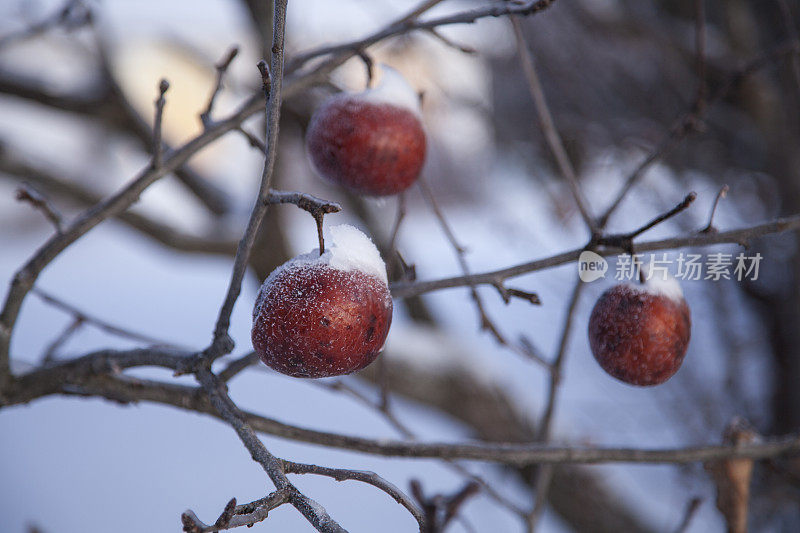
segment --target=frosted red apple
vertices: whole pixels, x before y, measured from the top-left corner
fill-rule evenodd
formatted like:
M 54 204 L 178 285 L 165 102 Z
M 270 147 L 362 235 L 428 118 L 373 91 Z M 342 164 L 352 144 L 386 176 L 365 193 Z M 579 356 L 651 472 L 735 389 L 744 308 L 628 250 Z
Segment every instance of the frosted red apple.
M 279 372 L 297 377 L 318 378 L 347 374 L 362 369 L 375 360 L 384 345 L 392 319 L 392 301 L 387 283 L 385 266 L 374 244 L 360 231 L 350 226 L 338 226 L 330 229 L 325 253 L 320 256 L 318 250 L 296 257 L 275 270 L 262 285 L 253 312 L 252 343 L 256 352 L 265 364 Z
M 682 364 L 690 339 L 691 322 L 690 311 L 677 282 L 673 279 L 656 279 L 660 274 L 655 274 L 651 280 L 643 283 L 632 283 L 617 285 L 608 290 L 599 298 L 592 311 L 589 322 L 589 340 L 593 355 L 602 368 L 610 375 L 629 384 L 643 386 L 661 384 L 674 375 Z
M 417 94 L 397 72 L 384 66 L 382 82 L 378 87 L 359 93 L 344 93 L 331 97 L 318 108 L 312 117 L 306 136 L 307 151 L 314 166 L 321 176 L 362 194 L 376 196 L 392 195 L 404 191 L 416 181 L 422 169 L 426 153 L 426 137 L 421 121 Z

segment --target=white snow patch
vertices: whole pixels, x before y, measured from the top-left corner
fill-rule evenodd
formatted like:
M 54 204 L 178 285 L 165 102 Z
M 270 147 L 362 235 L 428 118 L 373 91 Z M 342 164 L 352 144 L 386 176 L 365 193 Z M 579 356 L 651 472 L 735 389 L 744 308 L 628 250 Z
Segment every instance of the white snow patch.
M 374 276 L 388 284 L 386 267 L 377 248 L 370 238 L 358 229 L 349 225 L 344 224 L 330 227 L 331 246 L 322 257 L 330 254 L 329 264 L 332 268 L 344 271 L 359 270 L 367 274 Z
M 382 74 L 380 82 L 376 87 L 368 89 L 362 93 L 363 98 L 367 101 L 378 104 L 386 104 L 409 109 L 419 116 L 421 116 L 421 110 L 418 93 L 414 89 L 407 81 L 400 72 L 385 64 L 380 65 Z
M 641 266 L 642 273 L 646 281 L 644 283 L 634 282 L 628 284 L 632 289 L 649 293 L 649 294 L 666 296 L 674 301 L 679 302 L 684 299 L 683 292 L 677 280 L 665 271 L 651 273 L 652 263 L 646 263 Z
M 358 229 L 350 225 L 343 224 L 328 228 L 328 235 L 325 240 L 325 251 L 321 256 L 318 248 L 289 260 L 274 270 L 264 282 L 264 286 L 269 286 L 278 275 L 288 268 L 294 268 L 302 266 L 327 265 L 335 269 L 343 271 L 350 271 L 357 270 L 377 278 L 388 285 L 388 281 L 385 264 L 382 259 L 378 250 L 370 238 Z

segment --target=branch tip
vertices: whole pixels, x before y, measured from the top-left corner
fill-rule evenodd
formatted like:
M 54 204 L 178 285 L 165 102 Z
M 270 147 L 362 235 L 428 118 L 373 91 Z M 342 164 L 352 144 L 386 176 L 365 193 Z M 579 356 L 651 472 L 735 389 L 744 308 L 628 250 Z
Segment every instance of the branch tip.
M 262 83 L 262 89 L 266 97 L 268 100 L 271 89 L 271 76 L 270 72 L 269 67 L 266 61 L 262 59 L 257 64 L 258 69 L 261 75 Z
M 58 234 L 63 234 L 63 229 L 62 218 L 60 214 L 51 203 L 46 196 L 28 184 L 24 183 L 17 188 L 15 198 L 18 202 L 24 202 L 29 204 L 35 209 L 41 212 L 53 225 Z

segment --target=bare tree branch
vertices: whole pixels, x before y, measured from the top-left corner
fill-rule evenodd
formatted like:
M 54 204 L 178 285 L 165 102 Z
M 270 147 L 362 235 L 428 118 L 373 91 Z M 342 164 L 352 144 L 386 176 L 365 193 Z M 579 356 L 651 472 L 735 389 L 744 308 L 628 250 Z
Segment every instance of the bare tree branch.
M 728 185 L 723 185 L 725 186 L 721 187 L 716 196 L 711 208 L 707 225 L 701 230 L 700 229 L 700 233 L 711 233 L 717 231 L 713 224 L 715 214 L 720 201 L 726 197 L 729 190 Z
M 277 490 L 266 497 L 251 503 L 237 506 L 235 498 L 231 500 L 215 523 L 210 525 L 206 524 L 199 519 L 193 511 L 187 510 L 182 515 L 183 531 L 187 533 L 210 533 L 232 529 L 239 527 L 250 527 L 266 519 L 270 511 L 289 501 L 289 490 Z
M 397 298 L 405 298 L 443 289 L 473 285 L 501 283 L 507 279 L 525 274 L 575 262 L 584 248 L 578 248 L 541 259 L 509 267 L 468 276 L 459 276 L 435 280 L 411 282 L 401 281 L 391 284 L 392 295 Z M 636 243 L 636 251 L 641 252 L 708 246 L 719 244 L 737 244 L 747 247 L 753 240 L 766 235 L 800 230 L 800 215 L 794 215 L 756 225 L 717 233 L 700 233 L 666 239 Z M 625 251 L 617 248 L 608 249 L 600 248 L 595 251 L 600 255 L 609 256 Z
M 314 430 L 288 424 L 252 413 L 241 411 L 241 419 L 253 430 L 296 441 L 388 457 L 459 459 L 493 462 L 512 465 L 557 464 L 639 463 L 656 464 L 682 464 L 742 458 L 761 459 L 800 455 L 800 436 L 794 435 L 762 439 L 758 442 L 735 445 L 726 444 L 654 449 L 585 447 L 577 446 L 550 446 L 534 444 L 467 442 L 463 443 L 420 443 L 367 438 Z M 146 401 L 174 406 L 183 409 L 220 417 L 215 405 L 210 402 L 203 388 L 137 379 L 133 381 L 111 375 L 114 371 L 139 366 L 157 366 L 179 370 L 184 368 L 191 353 L 150 348 L 125 351 L 103 351 L 66 362 L 61 362 L 20 376 L 1 402 L 0 407 L 27 403 L 41 397 L 54 394 L 104 397 L 116 401 L 131 402 Z M 217 377 L 203 379 L 219 382 Z
M 373 44 L 392 36 L 408 33 L 415 30 L 424 30 L 448 25 L 473 23 L 482 18 L 515 15 L 527 16 L 541 12 L 553 4 L 556 0 L 540 0 L 516 3 L 512 2 L 494 2 L 488 5 L 458 13 L 424 21 L 415 20 L 421 13 L 440 2 L 426 2 L 410 14 L 365 38 L 347 43 L 326 47 L 319 48 L 296 56 L 287 64 L 287 73 L 293 73 L 310 60 L 317 57 L 351 51 L 361 51 Z
M 47 219 L 52 223 L 57 233 L 62 233 L 62 217 L 48 199 L 36 190 L 28 185 L 24 183 L 17 189 L 16 198 L 19 201 L 28 203 L 36 209 L 42 212 Z
M 43 364 L 49 364 L 56 356 L 57 351 L 80 329 L 83 324 L 83 320 L 80 316 L 76 316 L 62 331 L 45 349 L 42 355 L 42 360 Z
M 48 304 L 65 312 L 70 314 L 82 324 L 90 324 L 104 332 L 120 337 L 164 347 L 178 348 L 175 344 L 124 328 L 113 324 L 103 319 L 88 313 L 43 290 L 35 288 L 31 291 Z
M 562 378 L 562 374 L 568 351 L 568 347 L 578 303 L 585 284 L 581 281 L 577 281 L 567 306 L 566 313 L 556 356 L 551 368 L 548 395 L 545 406 L 545 410 L 540 422 L 537 433 L 537 442 L 547 443 L 550 439 L 558 395 Z M 534 507 L 527 520 L 529 529 L 533 531 L 545 508 L 548 498 L 548 494 L 553 475 L 552 466 L 547 465 L 540 468 L 536 475 L 536 499 Z
M 201 368 L 196 373 L 196 377 L 209 397 L 211 403 L 223 419 L 233 427 L 242 442 L 251 454 L 253 460 L 259 463 L 278 489 L 288 492 L 288 501 L 319 531 L 325 533 L 337 533 L 344 532 L 343 528 L 329 516 L 323 507 L 298 491 L 287 478 L 283 470 L 283 462 L 269 452 L 245 420 L 241 412 L 230 399 L 224 389 L 225 385 L 221 382 L 209 371 Z
M 115 216 L 117 220 L 164 245 L 179 251 L 201 253 L 234 255 L 236 246 L 235 240 L 213 235 L 193 235 L 174 228 L 164 223 L 132 211 L 122 211 Z M 71 178 L 56 176 L 52 171 L 12 157 L 4 153 L 0 160 L 0 180 L 5 176 L 18 178 L 34 184 L 44 189 L 50 194 L 77 204 L 83 207 L 96 205 L 103 201 L 102 195 Z
M 674 533 L 685 533 L 688 529 L 693 519 L 703 502 L 703 499 L 699 497 L 694 497 L 687 502 L 682 521 L 676 529 Z
M 373 486 L 385 492 L 412 514 L 419 525 L 421 531 L 425 530 L 425 518 L 418 506 L 405 494 L 395 486 L 380 476 L 373 472 L 324 467 L 315 465 L 297 463 L 284 460 L 283 464 L 284 472 L 288 474 L 312 474 L 330 477 L 338 481 L 353 480 L 362 482 Z
M 227 293 L 220 309 L 211 344 L 203 356 L 207 362 L 230 352 L 233 348 L 233 342 L 228 334 L 231 313 L 241 291 L 241 287 L 251 250 L 255 241 L 257 232 L 269 206 L 269 198 L 277 150 L 277 143 L 281 110 L 284 69 L 284 44 L 286 0 L 276 0 L 271 65 L 270 72 L 266 72 L 266 64 L 262 62 L 259 66 L 261 70 L 266 100 L 266 143 L 265 160 L 258 195 L 243 236 L 239 243 Z
M 236 245 L 235 240 L 213 235 L 194 235 L 183 232 L 164 223 L 134 212 L 126 211 L 117 215 L 117 219 L 166 246 L 180 251 L 230 255 L 235 255 Z M 0 157 L 0 173 L 18 177 L 34 183 L 53 193 L 83 205 L 92 205 L 102 201 L 102 196 L 73 180 L 56 176 L 49 171 L 9 157 Z M 293 204 L 316 217 L 320 214 L 335 213 L 342 209 L 338 203 L 326 200 L 304 193 L 270 189 L 268 204 Z
M 271 72 L 260 65 L 267 104 L 254 95 L 226 119 L 215 122 L 210 118 L 227 69 L 236 54 L 235 48 L 217 66 L 217 80 L 201 118 L 206 130 L 174 152 L 161 142 L 165 84 L 161 85 L 153 128 L 146 128 L 108 72 L 108 63 L 100 47 L 106 85 L 95 95 L 52 95 L 46 88 L 9 84 L 0 77 L 0 87 L 38 102 L 95 116 L 89 108 L 110 94 L 117 94 L 111 106 L 154 153 L 151 165 L 108 199 L 61 178 L 43 173 L 37 176 L 61 194 L 91 206 L 63 229 L 54 209 L 29 194 L 25 197 L 53 221 L 58 230 L 15 274 L 0 314 L 0 407 L 23 404 L 48 395 L 95 396 L 123 403 L 148 401 L 212 415 L 227 422 L 276 486 L 275 493 L 240 507 L 233 498 L 213 525 L 205 524 L 190 510 L 182 516 L 185 532 L 217 531 L 258 523 L 276 506 L 289 502 L 319 531 L 344 531 L 321 506 L 299 491 L 288 479 L 286 474 L 314 474 L 361 481 L 383 490 L 412 513 L 423 531 L 430 508 L 445 511 L 442 529 L 479 484 L 501 504 L 504 498 L 454 460 L 464 459 L 521 466 L 540 465 L 536 505 L 527 518 L 533 530 L 546 500 L 554 465 L 618 462 L 679 464 L 693 462 L 747 461 L 800 456 L 800 435 L 718 445 L 662 449 L 604 448 L 548 445 L 571 327 L 582 286 L 579 282 L 569 303 L 558 351 L 551 364 L 525 341 L 520 345 L 550 371 L 550 389 L 536 444 L 499 442 L 428 443 L 386 440 L 315 431 L 239 410 L 227 393 L 227 382 L 258 359 L 253 353 L 229 360 L 218 375 L 211 372 L 214 361 L 234 350 L 228 331 L 257 233 L 269 205 L 289 202 L 313 215 L 321 236 L 322 216 L 341 210 L 338 204 L 298 192 L 275 191 L 270 188 L 276 156 L 279 120 L 282 100 L 323 79 L 350 57 L 361 56 L 370 67 L 366 47 L 388 38 L 422 29 L 452 45 L 435 30 L 441 25 L 470 23 L 489 16 L 511 16 L 523 65 L 545 135 L 592 236 L 586 247 L 540 260 L 481 274 L 471 274 L 460 246 L 424 181 L 420 184 L 464 270 L 459 277 L 421 282 L 409 278 L 391 285 L 395 297 L 407 297 L 452 287 L 469 287 L 484 324 L 502 344 L 508 344 L 485 313 L 476 287 L 485 283 L 495 288 L 506 302 L 515 297 L 538 303 L 535 293 L 504 287 L 508 278 L 574 261 L 582 250 L 592 248 L 605 255 L 633 248 L 633 240 L 650 228 L 686 208 L 694 197 L 636 230 L 609 236 L 602 231 L 610 215 L 649 165 L 700 126 L 707 108 L 745 75 L 787 54 L 798 54 L 797 39 L 766 54 L 733 75 L 708 99 L 706 83 L 706 36 L 704 0 L 697 0 L 696 54 L 699 83 L 694 107 L 681 117 L 662 145 L 654 151 L 628 180 L 616 200 L 599 221 L 594 221 L 551 117 L 531 57 L 514 16 L 535 14 L 549 7 L 555 0 L 500 2 L 421 22 L 419 16 L 442 0 L 427 0 L 408 14 L 363 39 L 306 52 L 287 64 L 286 73 L 298 72 L 284 82 L 283 47 L 286 0 L 276 0 L 275 7 Z M 9 348 L 22 303 L 42 272 L 65 248 L 107 218 L 118 217 L 133 227 L 179 246 L 214 247 L 231 254 L 233 242 L 184 235 L 166 225 L 126 211 L 148 186 L 169 173 L 176 173 L 212 207 L 215 202 L 202 179 L 193 184 L 187 164 L 190 157 L 225 133 L 239 129 L 266 155 L 259 193 L 235 256 L 228 288 L 219 310 L 211 344 L 202 352 L 163 347 L 119 351 L 103 350 L 64 362 L 47 357 L 42 365 L 18 376 L 11 372 Z M 376 473 L 295 463 L 273 456 L 254 432 L 258 431 L 301 442 L 385 456 L 441 459 L 450 463 L 457 471 L 476 480 L 450 498 L 426 499 L 418 488 L 420 506 Z M 767 234 L 800 229 L 800 215 L 722 233 L 712 231 L 713 209 L 708 227 L 698 233 L 636 244 L 639 251 L 728 243 L 747 244 L 750 240 Z M 131 377 L 125 370 L 148 365 L 196 376 L 198 387 Z M 50 296 L 44 299 L 73 314 L 74 320 L 51 345 L 50 354 L 86 320 L 115 334 L 125 330 L 88 316 Z M 244 119 L 265 109 L 267 118 L 266 143 L 241 129 Z M 412 435 L 390 410 L 385 384 L 381 403 L 369 402 L 404 436 Z M 393 248 L 404 212 L 401 204 L 391 242 Z M 1 158 L 0 169 L 22 170 Z M 314 68 L 302 74 L 299 69 L 318 58 Z M 519 515 L 525 513 L 512 504 L 507 507 Z M 691 505 L 685 523 L 691 520 Z
M 57 27 L 62 27 L 68 30 L 72 30 L 90 23 L 92 15 L 90 9 L 84 4 L 83 0 L 67 0 L 60 8 L 50 15 L 31 25 L 13 33 L 0 37 L 0 49 L 10 45 L 10 44 L 34 37 Z
M 237 55 L 239 51 L 238 46 L 233 46 L 223 58 L 215 65 L 216 75 L 216 82 L 208 101 L 206 108 L 200 115 L 201 122 L 206 128 L 211 121 L 211 116 L 216 98 L 222 89 L 225 75 L 230 65 Z
M 153 145 L 152 149 L 153 155 L 152 167 L 157 168 L 161 166 L 163 155 L 162 132 L 162 128 L 163 112 L 165 104 L 165 95 L 170 86 L 166 79 L 161 79 L 159 86 L 159 96 L 155 102 L 155 114 L 153 130 Z
M 619 192 L 609 206 L 598 220 L 601 228 L 605 227 L 611 216 L 617 209 L 633 186 L 643 177 L 652 164 L 664 157 L 691 133 L 696 130 L 711 107 L 726 96 L 740 81 L 759 69 L 771 64 L 778 59 L 788 56 L 797 56 L 800 51 L 800 43 L 793 40 L 782 44 L 760 55 L 729 76 L 709 98 L 705 97 L 706 89 L 698 89 L 698 97 L 704 100 L 696 100 L 689 112 L 684 113 L 678 118 L 658 145 L 645 158 L 628 177 Z
M 98 42 L 100 53 L 100 81 L 97 85 L 69 94 L 54 92 L 51 86 L 37 79 L 31 79 L 0 68 L 0 93 L 24 99 L 64 111 L 100 120 L 109 126 L 133 135 L 141 143 L 143 148 L 151 151 L 154 144 L 153 131 L 148 124 L 136 110 L 112 76 L 108 58 L 102 48 L 102 44 Z M 173 171 L 176 176 L 212 213 L 221 214 L 229 210 L 230 200 L 224 192 L 196 172 L 186 166 L 180 166 Z M 166 144 L 164 150 L 169 152 L 173 149 Z M 255 113 L 258 109 L 251 110 L 250 114 Z
M 516 16 L 509 17 L 514 33 L 517 47 L 517 51 L 531 96 L 535 105 L 540 126 L 550 149 L 556 161 L 561 174 L 569 187 L 584 222 L 591 233 L 595 233 L 597 229 L 596 221 L 590 211 L 588 202 L 580 186 L 577 174 L 568 156 L 561 137 L 558 133 L 534 64 L 534 58 L 524 38 L 520 21 Z
M 529 359 L 539 362 L 542 361 L 533 353 L 529 352 L 525 344 L 514 344 L 506 338 L 489 316 L 475 284 L 468 284 L 471 297 L 477 310 L 481 329 L 489 332 L 499 344 Z M 423 196 L 433 212 L 448 241 L 454 250 L 462 272 L 468 280 L 470 276 L 470 269 L 466 260 L 464 247 L 459 243 L 454 234 L 426 181 L 420 176 L 418 183 Z M 510 302 L 511 289 L 507 289 L 499 283 L 495 285 L 506 303 Z M 534 293 L 527 293 L 527 299 L 531 304 L 540 304 L 538 296 Z M 522 294 L 518 290 L 516 294 Z
M 417 441 L 417 436 L 403 423 L 399 419 L 392 410 L 391 405 L 388 401 L 388 389 L 384 379 L 381 383 L 381 400 L 377 402 L 371 400 L 364 394 L 340 380 L 330 384 L 323 384 L 327 389 L 344 391 L 364 405 L 378 412 L 385 420 L 391 426 L 404 438 Z M 523 510 L 503 496 L 483 478 L 474 474 L 461 464 L 453 460 L 445 460 L 445 464 L 451 469 L 469 480 L 478 484 L 487 495 L 509 511 L 523 518 L 527 515 Z M 381 369 L 377 372 L 380 381 Z M 386 363 L 383 355 L 381 361 Z
M 165 158 L 161 167 L 145 169 L 125 187 L 102 202 L 87 210 L 75 219 L 63 232 L 52 237 L 15 273 L 0 314 L 0 393 L 11 378 L 9 371 L 9 348 L 12 334 L 23 300 L 44 268 L 67 247 L 101 222 L 121 213 L 137 200 L 142 192 L 154 182 L 183 165 L 190 157 L 234 127 L 244 119 L 239 112 L 208 129 L 205 133 L 191 140 Z

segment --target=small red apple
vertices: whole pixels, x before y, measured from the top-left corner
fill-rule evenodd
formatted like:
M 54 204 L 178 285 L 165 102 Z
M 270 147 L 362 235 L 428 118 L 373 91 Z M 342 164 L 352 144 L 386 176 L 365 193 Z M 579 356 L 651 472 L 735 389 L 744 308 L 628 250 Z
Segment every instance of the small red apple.
M 424 164 L 426 152 L 426 137 L 420 118 L 418 96 L 399 73 L 387 67 L 383 67 L 383 79 L 378 87 L 359 93 L 344 93 L 331 97 L 320 106 L 312 116 L 306 137 L 307 151 L 316 170 L 325 178 L 362 194 L 374 196 L 392 195 L 404 191 L 416 181 Z
M 654 274 L 649 281 L 616 285 L 602 294 L 592 310 L 588 327 L 590 346 L 595 359 L 608 374 L 628 384 L 643 386 L 662 384 L 678 371 L 685 356 L 690 339 L 691 321 L 690 312 L 677 281 L 672 278 L 656 279 L 659 274 Z
M 321 257 L 318 250 L 296 257 L 275 270 L 262 285 L 253 312 L 252 343 L 256 352 L 265 364 L 279 372 L 297 377 L 318 378 L 347 374 L 362 369 L 375 360 L 384 345 L 392 319 L 392 300 L 387 284 L 385 267 L 375 246 L 362 232 L 350 226 L 337 226 L 330 229 L 332 238 Z

